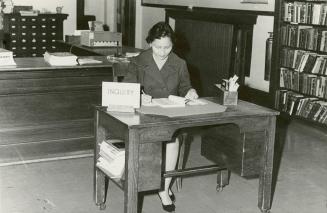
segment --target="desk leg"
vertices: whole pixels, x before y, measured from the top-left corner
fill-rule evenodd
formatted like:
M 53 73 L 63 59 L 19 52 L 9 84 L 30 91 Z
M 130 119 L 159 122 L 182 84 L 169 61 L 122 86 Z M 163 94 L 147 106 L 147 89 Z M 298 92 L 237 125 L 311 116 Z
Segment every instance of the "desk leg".
M 265 142 L 264 147 L 262 159 L 263 166 L 262 166 L 259 179 L 259 189 L 258 206 L 260 210 L 264 213 L 268 213 L 270 212 L 272 196 L 272 182 L 273 164 L 274 146 L 275 140 L 276 118 L 274 117 L 270 117 L 269 119 L 269 123 L 266 130 Z
M 124 196 L 124 212 L 127 213 L 137 213 L 138 207 L 138 176 L 139 162 L 138 158 L 139 150 L 139 142 L 140 138 L 138 133 L 137 130 L 129 130 L 129 134 L 125 140 L 128 143 L 124 145 L 126 146 L 128 150 L 126 150 L 125 155 L 126 153 L 125 167 L 128 170 L 125 170 L 125 175 Z
M 100 210 L 104 210 L 106 206 L 105 204 L 106 194 L 106 175 L 100 170 L 96 168 L 95 167 L 96 172 L 95 170 L 95 201 L 96 205 L 100 207 Z
M 97 160 L 99 156 L 99 145 L 105 138 L 106 133 L 105 129 L 101 126 L 99 124 L 99 113 L 97 110 L 95 113 L 95 142 L 94 147 L 95 145 L 94 152 L 94 175 L 93 179 L 94 183 L 93 189 L 94 191 L 93 193 L 95 204 L 100 207 L 101 210 L 105 209 L 106 191 L 106 175 L 100 170 L 96 167 Z

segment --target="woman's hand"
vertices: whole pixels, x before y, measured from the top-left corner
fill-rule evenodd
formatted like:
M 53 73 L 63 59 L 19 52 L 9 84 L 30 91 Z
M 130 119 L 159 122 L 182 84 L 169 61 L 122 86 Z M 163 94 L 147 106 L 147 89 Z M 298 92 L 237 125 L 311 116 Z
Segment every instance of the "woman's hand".
M 194 90 L 193 88 L 189 90 L 185 96 L 186 99 L 191 99 L 189 100 L 197 99 L 199 97 L 195 89 Z

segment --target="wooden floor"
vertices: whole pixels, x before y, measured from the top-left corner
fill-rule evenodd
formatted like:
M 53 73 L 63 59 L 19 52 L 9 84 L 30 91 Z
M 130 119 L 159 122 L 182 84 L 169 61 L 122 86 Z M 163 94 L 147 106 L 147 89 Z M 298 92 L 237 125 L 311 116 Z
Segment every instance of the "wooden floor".
M 101 211 L 94 205 L 92 192 L 93 158 L 88 156 L 83 158 L 5 166 L 0 167 L 0 213 L 101 213 L 123 213 L 123 192 L 114 184 L 109 184 L 109 192 L 106 211 Z M 272 209 L 272 213 L 327 213 L 327 129 L 317 129 L 296 121 L 287 126 L 281 124 L 278 129 L 278 142 L 276 146 L 275 170 L 276 184 Z M 247 180 L 232 174 L 230 184 L 221 192 L 216 192 L 216 174 L 210 174 L 203 176 L 196 176 L 183 179 L 183 190 L 177 193 L 174 186 L 173 190 L 177 198 L 176 213 L 259 213 L 257 206 L 258 179 Z M 158 196 L 154 193 L 150 193 L 144 196 L 143 213 L 163 213 Z M 197 166 L 209 163 L 200 154 L 200 143 L 196 141 L 191 144 L 191 149 L 188 166 Z

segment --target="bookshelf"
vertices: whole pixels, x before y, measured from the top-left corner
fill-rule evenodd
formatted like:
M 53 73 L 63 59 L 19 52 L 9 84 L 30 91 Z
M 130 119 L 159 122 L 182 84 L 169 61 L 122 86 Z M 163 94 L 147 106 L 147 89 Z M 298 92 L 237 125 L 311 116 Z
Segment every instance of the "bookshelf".
M 275 82 L 271 82 L 275 85 L 275 94 L 274 107 L 284 114 L 293 118 L 301 119 L 321 125 L 327 126 L 327 0 L 323 1 L 310 0 L 306 1 L 282 0 L 276 2 L 275 27 L 275 46 L 276 51 L 275 55 L 276 71 Z

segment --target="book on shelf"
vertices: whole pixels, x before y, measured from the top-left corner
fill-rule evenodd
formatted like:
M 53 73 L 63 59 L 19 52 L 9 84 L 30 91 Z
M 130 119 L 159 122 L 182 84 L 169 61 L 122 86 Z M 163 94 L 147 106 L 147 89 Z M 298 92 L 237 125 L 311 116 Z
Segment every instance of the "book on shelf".
M 184 106 L 188 105 L 203 105 L 207 104 L 207 103 L 197 99 L 191 100 L 184 97 L 177 96 L 173 95 L 169 95 L 168 98 L 156 98 L 152 99 L 151 105 L 153 106 L 157 106 L 165 108 L 186 107 Z
M 58 66 L 73 66 L 78 64 L 77 60 L 78 58 L 77 56 L 69 52 L 50 52 L 46 51 L 44 54 L 44 60 L 51 65 Z
M 0 66 L 11 66 L 16 65 L 16 64 L 13 58 L 13 52 L 9 50 L 1 48 L 0 49 Z
M 102 170 L 110 177 L 116 179 L 122 178 L 124 172 L 125 164 L 125 145 L 124 141 L 117 139 L 108 139 L 110 140 L 105 140 L 100 143 L 99 146 L 99 157 L 97 160 L 96 166 Z

